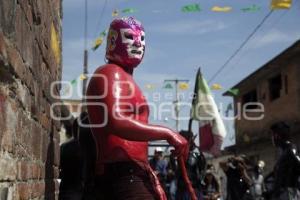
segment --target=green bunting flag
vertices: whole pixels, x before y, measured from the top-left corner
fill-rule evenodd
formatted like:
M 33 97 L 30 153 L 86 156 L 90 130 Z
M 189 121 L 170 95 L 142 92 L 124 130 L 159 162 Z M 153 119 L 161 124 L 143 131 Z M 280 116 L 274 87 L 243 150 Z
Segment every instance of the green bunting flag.
M 192 4 L 184 6 L 183 6 L 181 10 L 183 12 L 200 12 L 201 10 L 201 8 L 199 4 Z
M 100 35 L 100 36 L 105 37 L 107 33 L 107 31 L 105 30 L 101 32 Z
M 230 90 L 229 88 L 228 93 L 234 96 L 237 96 L 239 93 L 239 89 L 233 88 L 231 89 Z
M 96 39 L 92 48 L 93 51 L 97 50 L 100 45 L 101 47 L 102 42 L 103 43 L 105 35 L 106 37 L 107 32 L 105 29 L 104 31 L 102 31 L 97 39 Z
M 173 89 L 173 87 L 171 83 L 167 83 L 164 87 L 164 89 Z
M 77 82 L 76 78 L 75 80 L 74 78 L 71 82 L 72 85 L 76 84 Z
M 126 13 L 127 14 L 137 12 L 137 10 L 132 8 L 125 8 L 127 9 L 123 9 L 122 12 L 122 13 Z
M 252 6 L 240 9 L 244 12 L 255 12 L 260 10 L 261 8 L 260 7 L 256 5 L 252 5 Z

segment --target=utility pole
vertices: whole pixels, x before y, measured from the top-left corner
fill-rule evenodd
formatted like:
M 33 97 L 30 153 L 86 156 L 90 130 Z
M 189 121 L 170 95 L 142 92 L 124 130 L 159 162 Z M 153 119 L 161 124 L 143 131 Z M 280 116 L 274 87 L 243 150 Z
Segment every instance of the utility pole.
M 179 131 L 179 119 L 178 121 L 179 115 L 179 110 L 178 106 L 180 99 L 179 101 L 178 92 L 178 84 L 182 82 L 189 82 L 189 80 L 179 79 L 166 79 L 168 80 L 164 80 L 164 82 L 171 82 L 175 83 L 175 100 L 173 102 L 175 106 L 175 113 L 176 117 L 175 121 L 176 125 L 176 131 Z

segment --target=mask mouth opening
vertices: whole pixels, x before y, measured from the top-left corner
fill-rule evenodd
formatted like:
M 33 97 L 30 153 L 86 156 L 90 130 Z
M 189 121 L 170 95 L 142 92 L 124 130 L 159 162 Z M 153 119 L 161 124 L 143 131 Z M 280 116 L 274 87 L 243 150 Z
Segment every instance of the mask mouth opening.
M 131 50 L 131 53 L 137 55 L 141 55 L 142 53 L 142 51 L 138 50 Z

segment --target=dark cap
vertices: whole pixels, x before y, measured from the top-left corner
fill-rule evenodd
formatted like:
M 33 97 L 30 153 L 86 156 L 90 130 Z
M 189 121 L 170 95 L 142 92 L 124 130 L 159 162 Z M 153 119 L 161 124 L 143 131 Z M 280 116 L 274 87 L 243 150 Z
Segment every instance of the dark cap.
M 281 121 L 276 123 L 275 123 L 269 128 L 274 132 L 280 134 L 289 134 L 290 128 L 288 124 L 285 122 Z

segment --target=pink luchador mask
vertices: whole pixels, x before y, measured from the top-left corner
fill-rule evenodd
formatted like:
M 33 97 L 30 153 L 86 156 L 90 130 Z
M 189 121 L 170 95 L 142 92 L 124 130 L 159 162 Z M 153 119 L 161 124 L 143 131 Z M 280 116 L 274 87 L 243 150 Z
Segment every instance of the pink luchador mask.
M 113 20 L 110 26 L 107 38 L 106 59 L 112 62 L 128 68 L 133 68 L 137 66 L 141 61 L 144 55 L 145 49 L 145 36 L 144 29 L 141 23 L 132 17 L 126 17 L 122 18 Z

